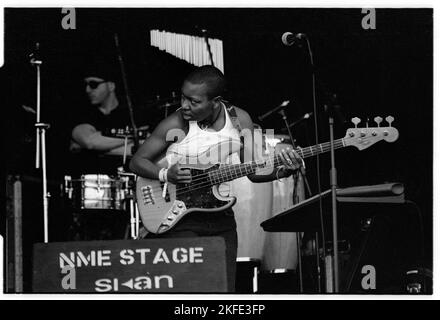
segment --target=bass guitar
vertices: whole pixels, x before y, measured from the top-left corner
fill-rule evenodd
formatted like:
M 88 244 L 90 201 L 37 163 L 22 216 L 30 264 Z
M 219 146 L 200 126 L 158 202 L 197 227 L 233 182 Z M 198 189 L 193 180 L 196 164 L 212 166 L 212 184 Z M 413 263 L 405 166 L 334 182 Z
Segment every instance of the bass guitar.
M 236 198 L 232 196 L 224 196 L 220 194 L 219 187 L 222 183 L 255 173 L 257 169 L 269 166 L 277 167 L 283 164 L 279 155 L 275 154 L 266 159 L 238 164 L 224 164 L 220 163 L 203 165 L 191 163 L 188 159 L 184 159 L 185 167 L 191 170 L 192 182 L 188 184 L 169 184 L 164 193 L 164 183 L 157 180 L 138 177 L 136 185 L 137 206 L 144 226 L 150 233 L 161 234 L 171 229 L 187 214 L 193 212 L 219 212 L 231 207 L 236 203 Z M 380 127 L 381 117 L 375 117 L 376 127 L 357 128 L 360 118 L 352 118 L 355 128 L 347 129 L 345 137 L 334 141 L 335 149 L 351 146 L 357 147 L 361 151 L 380 141 L 393 142 L 398 139 L 398 130 L 390 126 L 394 119 L 390 116 L 385 119 L 389 123 L 389 127 Z M 316 145 L 303 148 L 297 148 L 296 151 L 303 159 L 330 151 L 330 141 Z M 168 160 L 163 160 L 157 164 L 164 168 L 169 166 Z

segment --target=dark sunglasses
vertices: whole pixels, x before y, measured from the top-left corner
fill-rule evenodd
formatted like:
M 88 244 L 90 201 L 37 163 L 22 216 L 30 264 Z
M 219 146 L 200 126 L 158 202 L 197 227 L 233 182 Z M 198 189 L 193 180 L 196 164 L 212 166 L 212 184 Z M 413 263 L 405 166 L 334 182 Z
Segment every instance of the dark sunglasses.
M 90 81 L 85 81 L 85 85 L 90 87 L 91 89 L 95 89 L 101 84 L 107 81 L 98 81 L 92 80 Z

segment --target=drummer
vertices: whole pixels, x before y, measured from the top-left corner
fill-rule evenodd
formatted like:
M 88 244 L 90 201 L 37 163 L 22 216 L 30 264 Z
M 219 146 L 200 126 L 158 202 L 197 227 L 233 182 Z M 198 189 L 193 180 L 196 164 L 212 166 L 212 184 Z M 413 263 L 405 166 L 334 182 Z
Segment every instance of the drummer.
M 92 176 L 104 176 L 109 181 L 117 177 L 119 169 L 123 168 L 123 157 L 124 149 L 129 155 L 134 142 L 130 138 L 127 144 L 123 137 L 113 135 L 112 131 L 124 131 L 127 127 L 131 129 L 130 114 L 128 108 L 117 95 L 118 89 L 118 71 L 116 62 L 105 62 L 101 60 L 91 64 L 83 71 L 83 91 L 87 102 L 83 107 L 79 106 L 74 120 L 71 133 L 70 150 L 71 154 L 68 173 L 74 180 L 79 182 L 73 185 L 75 194 L 81 194 L 85 186 L 81 184 L 83 177 Z M 110 214 L 105 210 L 113 208 L 109 205 L 102 210 L 94 210 L 93 214 L 86 214 L 82 208 L 73 202 L 72 207 L 72 222 L 68 234 L 68 240 L 106 240 L 123 239 L 126 232 L 127 220 L 127 214 Z M 110 197 L 110 202 L 116 196 L 106 186 L 100 192 L 111 192 L 104 197 Z M 98 194 L 91 196 L 97 200 L 102 200 Z
M 124 154 L 124 150 L 129 154 L 131 154 L 133 143 L 131 136 L 126 146 L 125 139 L 121 136 L 115 136 L 114 132 L 123 131 L 127 128 L 131 129 L 130 115 L 127 106 L 123 104 L 117 94 L 118 82 L 116 63 L 105 63 L 101 60 L 90 65 L 83 73 L 83 79 L 84 93 L 88 102 L 85 107 L 78 111 L 71 134 L 70 150 L 74 156 L 72 163 L 78 173 L 102 173 L 115 174 L 117 170 L 123 163 L 122 155 Z M 119 157 L 112 157 L 107 155 L 119 155 Z

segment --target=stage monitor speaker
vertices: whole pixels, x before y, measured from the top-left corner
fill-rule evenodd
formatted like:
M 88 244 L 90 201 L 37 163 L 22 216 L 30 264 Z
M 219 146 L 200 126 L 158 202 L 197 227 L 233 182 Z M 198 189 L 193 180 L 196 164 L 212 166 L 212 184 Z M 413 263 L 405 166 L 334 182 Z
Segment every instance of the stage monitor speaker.
M 400 245 L 393 219 L 388 216 L 380 215 L 365 220 L 363 226 L 361 233 L 360 241 L 350 256 L 349 261 L 343 269 L 341 280 L 342 282 L 341 288 L 343 293 L 364 294 L 392 294 L 405 293 L 405 264 L 397 249 Z
M 226 261 L 226 252 L 224 239 L 220 237 L 199 237 L 195 238 L 180 238 L 76 242 L 44 243 L 35 244 L 33 260 L 33 291 L 37 293 L 121 293 L 157 293 L 161 292 L 188 293 L 200 293 L 205 292 L 216 293 L 227 292 Z

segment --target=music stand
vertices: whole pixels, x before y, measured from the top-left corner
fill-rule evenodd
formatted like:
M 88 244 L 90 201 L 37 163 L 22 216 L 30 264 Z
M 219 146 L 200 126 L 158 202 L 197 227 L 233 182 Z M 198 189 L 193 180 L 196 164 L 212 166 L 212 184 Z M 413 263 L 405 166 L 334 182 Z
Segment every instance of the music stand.
M 311 231 L 316 232 L 320 227 L 319 204 L 319 199 L 322 198 L 324 207 L 330 206 L 332 190 L 330 189 L 323 192 L 297 204 L 284 211 L 277 214 L 273 217 L 264 221 L 260 224 L 264 231 L 269 232 L 300 232 Z M 340 189 L 336 189 L 337 201 L 341 203 L 356 203 L 360 204 L 364 203 L 373 204 L 401 204 L 405 203 L 404 190 L 403 184 L 399 183 L 382 184 L 367 186 L 359 186 Z

